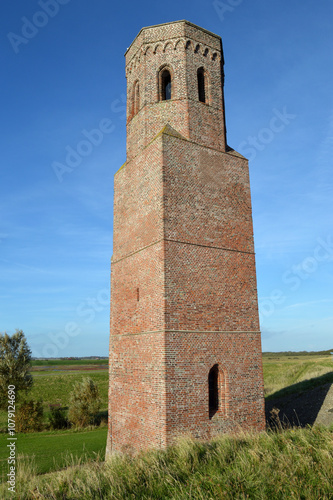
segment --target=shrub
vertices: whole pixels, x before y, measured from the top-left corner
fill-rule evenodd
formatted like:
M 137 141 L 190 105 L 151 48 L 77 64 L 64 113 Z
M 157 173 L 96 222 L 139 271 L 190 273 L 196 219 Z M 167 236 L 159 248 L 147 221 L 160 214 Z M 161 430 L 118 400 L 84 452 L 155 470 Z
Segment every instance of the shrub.
M 64 407 L 63 409 L 59 404 L 50 404 L 49 407 L 50 408 L 49 423 L 50 428 L 54 430 L 61 429 L 63 429 L 69 427 L 69 422 L 66 415 L 66 411 Z
M 23 432 L 21 433 L 30 432 L 41 431 L 43 427 L 43 405 L 41 401 L 28 400 L 30 401 L 23 401 L 17 412 L 16 417 L 16 432 Z
M 76 382 L 73 390 L 70 395 L 68 418 L 70 422 L 79 427 L 84 427 L 96 424 L 96 419 L 100 408 L 101 402 L 98 388 L 91 378 L 86 377 L 80 382 Z

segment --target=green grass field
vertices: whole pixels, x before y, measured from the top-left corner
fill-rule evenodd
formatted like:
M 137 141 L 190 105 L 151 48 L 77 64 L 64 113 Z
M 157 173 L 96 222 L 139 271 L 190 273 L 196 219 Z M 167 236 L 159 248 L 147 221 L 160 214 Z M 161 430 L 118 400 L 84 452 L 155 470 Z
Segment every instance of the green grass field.
M 98 385 L 100 394 L 102 401 L 102 408 L 107 409 L 108 379 L 108 370 L 98 371 L 73 371 L 65 370 L 67 371 L 37 372 L 33 372 L 34 384 L 29 396 L 35 399 L 41 398 L 43 400 L 45 408 L 51 403 L 59 403 L 63 406 L 68 406 L 69 399 L 69 395 L 73 388 L 75 382 L 80 380 L 84 377 L 89 377 Z
M 51 367 L 58 366 L 62 367 L 67 366 L 84 366 L 88 365 L 107 366 L 108 364 L 108 359 L 69 359 L 51 359 L 47 360 L 32 360 L 32 367 Z
M 317 355 L 313 354 L 305 355 L 299 355 L 296 353 L 280 354 L 268 353 L 263 355 L 263 370 L 264 376 L 265 396 L 271 396 L 275 393 L 303 381 L 314 379 L 328 373 L 333 372 L 333 356 L 329 354 L 323 355 Z
M 35 370 L 35 369 L 40 370 L 40 369 L 47 370 L 53 368 L 58 368 L 63 369 L 68 366 L 69 367 L 74 367 L 76 368 L 81 366 L 84 368 L 88 366 L 92 367 L 93 366 L 97 366 L 102 368 L 107 367 L 109 363 L 108 359 L 34 359 L 32 362 L 32 369 Z
M 78 430 L 74 432 L 71 430 L 21 434 L 17 435 L 17 455 L 33 458 L 35 465 L 35 473 L 40 474 L 66 467 L 70 463 L 72 455 L 76 461 L 81 457 L 82 463 L 95 458 L 97 454 L 100 457 L 104 457 L 106 444 L 107 430 L 107 426 L 85 430 Z M 1 445 L 0 452 L 0 458 L 1 476 L 3 480 L 8 471 L 7 463 L 8 453 L 5 447 Z
M 49 412 L 49 405 L 58 403 L 64 407 L 68 406 L 70 393 L 73 389 L 74 383 L 85 377 L 90 377 L 98 386 L 102 402 L 101 409 L 106 411 L 108 406 L 108 370 L 100 370 L 96 371 L 90 370 L 69 370 L 63 371 L 59 369 L 59 371 L 45 371 L 41 365 L 41 370 L 32 372 L 34 382 L 32 390 L 26 396 L 22 394 L 22 398 L 33 399 L 39 399 L 43 400 L 44 413 L 46 423 Z M 0 431 L 4 432 L 7 422 L 7 413 L 4 411 L 0 411 Z
M 71 429 L 64 431 L 58 431 L 23 434 L 17 434 L 17 455 L 23 455 L 34 459 L 37 473 L 43 473 L 65 467 L 68 456 L 72 454 L 76 457 L 82 457 L 83 462 L 89 460 L 97 454 L 104 457 L 107 430 L 105 426 L 85 431 L 78 431 Z M 34 382 L 33 387 L 27 396 L 21 396 L 30 399 L 43 399 L 44 420 L 47 424 L 50 404 L 58 403 L 64 407 L 68 407 L 70 393 L 76 381 L 88 376 L 98 385 L 102 403 L 101 409 L 106 415 L 107 407 L 108 381 L 108 369 L 93 371 L 94 365 L 99 369 L 101 364 L 107 367 L 107 363 L 98 363 L 87 360 L 73 360 L 76 364 L 68 365 L 66 360 L 51 360 L 51 365 L 35 365 L 32 373 Z M 6 446 L 0 446 L 0 455 L 1 473 L 7 473 L 7 451 Z M 0 427 L 2 434 L 1 440 L 5 441 L 7 437 L 6 431 L 7 419 L 7 412 L 0 411 Z M 62 366 L 61 361 L 66 362 Z M 76 369 L 70 370 L 71 366 Z

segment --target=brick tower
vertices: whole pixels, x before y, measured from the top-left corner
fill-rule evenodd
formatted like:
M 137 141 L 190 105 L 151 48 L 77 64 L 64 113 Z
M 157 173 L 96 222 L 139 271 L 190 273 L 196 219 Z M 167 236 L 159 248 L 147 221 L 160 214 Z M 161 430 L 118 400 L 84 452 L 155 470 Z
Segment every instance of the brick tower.
M 109 428 L 107 453 L 168 446 L 177 435 L 187 434 L 205 440 L 221 432 L 234 432 L 240 429 L 264 430 L 263 382 L 248 164 L 246 159 L 226 145 L 223 87 L 224 82 L 222 45 L 220 37 L 186 21 L 179 21 L 142 29 L 126 53 L 127 101 L 127 161 L 115 175 L 114 192 L 114 241 L 111 278 L 111 322 L 110 345 Z

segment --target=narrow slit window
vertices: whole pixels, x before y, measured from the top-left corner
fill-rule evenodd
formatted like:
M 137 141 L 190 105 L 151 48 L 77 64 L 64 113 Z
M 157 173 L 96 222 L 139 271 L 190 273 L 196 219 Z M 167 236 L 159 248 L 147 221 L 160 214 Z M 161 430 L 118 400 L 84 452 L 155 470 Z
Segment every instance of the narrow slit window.
M 209 372 L 208 379 L 209 402 L 209 418 L 211 419 L 215 414 L 218 410 L 219 406 L 219 382 L 218 384 L 219 374 L 218 365 L 214 365 Z
M 140 108 L 140 95 L 139 82 L 136 82 L 134 90 L 134 114 L 135 116 L 138 112 Z
M 137 301 L 141 300 L 140 299 L 139 288 L 137 288 L 136 292 L 137 290 Z
M 131 115 L 134 116 L 137 114 L 140 108 L 140 96 L 139 81 L 136 81 L 133 86 L 132 90 L 131 111 Z
M 172 87 L 171 76 L 170 72 L 166 69 L 162 71 L 161 78 L 161 100 L 169 100 L 171 99 L 172 91 Z
M 198 91 L 199 101 L 204 103 L 206 102 L 205 77 L 205 73 L 204 68 L 199 68 L 197 73 L 198 83 Z

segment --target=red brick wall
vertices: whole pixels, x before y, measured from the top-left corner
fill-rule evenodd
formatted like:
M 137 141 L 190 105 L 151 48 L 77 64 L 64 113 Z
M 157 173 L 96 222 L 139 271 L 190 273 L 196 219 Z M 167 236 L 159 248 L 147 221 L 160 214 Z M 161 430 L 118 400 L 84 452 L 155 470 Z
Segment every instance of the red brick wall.
M 114 251 L 112 261 L 111 292 L 110 371 L 109 406 L 110 438 L 109 445 L 112 450 L 125 451 L 140 449 L 144 445 L 158 447 L 166 445 L 165 416 L 165 345 L 164 283 L 165 279 L 163 232 L 163 182 L 161 165 L 162 151 L 162 138 L 160 137 L 147 147 L 140 156 L 126 164 L 117 174 L 115 178 L 114 211 Z
M 264 430 L 263 386 L 261 368 L 261 352 L 260 335 L 256 333 L 231 333 L 167 332 L 166 337 L 166 360 L 167 366 L 166 383 L 166 394 L 167 402 L 166 413 L 167 445 L 171 444 L 175 436 L 183 434 L 189 434 L 196 438 L 203 439 L 211 438 L 221 432 L 236 432 L 240 430 Z M 215 364 L 219 364 L 219 370 L 223 370 L 225 378 L 226 401 L 212 419 L 209 419 L 208 392 L 208 375 L 210 370 Z
M 130 100 L 132 84 L 139 79 L 141 109 L 136 116 L 132 116 L 130 102 L 127 129 L 128 162 L 115 175 L 114 218 L 114 252 L 112 257 L 109 416 L 110 425 L 107 451 L 111 452 L 166 446 L 177 436 L 183 433 L 206 439 L 220 432 L 235 432 L 240 429 L 264 430 L 263 386 L 249 179 L 247 159 L 225 147 L 221 64 L 223 60 L 220 38 L 185 22 L 178 22 L 142 30 L 126 54 L 127 72 Z M 170 101 L 158 102 L 157 72 L 164 61 L 173 67 L 174 94 Z M 219 409 L 213 417 L 209 417 L 208 373 L 216 363 L 219 368 Z M 211 84 L 208 103 L 198 102 L 196 67 L 205 64 Z
M 163 333 L 154 332 L 135 335 L 131 334 L 117 335 L 110 338 L 110 376 L 109 423 L 109 450 L 113 452 L 134 451 L 150 447 L 160 448 L 165 446 L 167 442 L 165 416 L 166 412 L 165 405 L 165 341 Z

